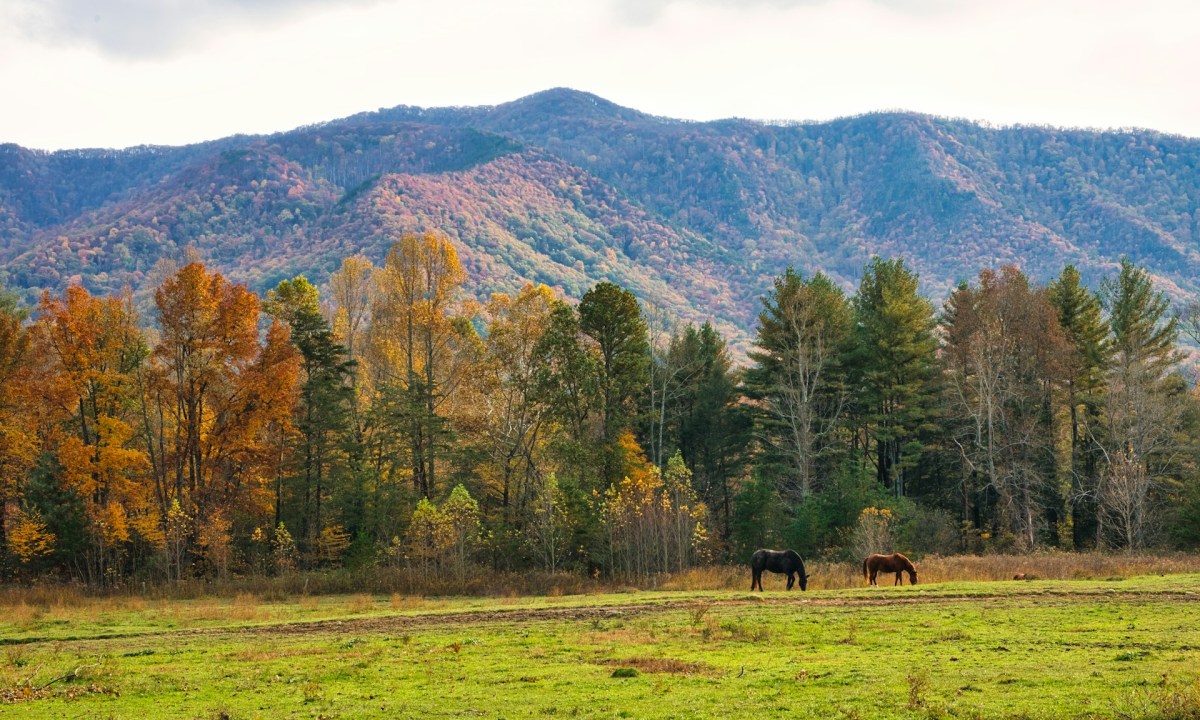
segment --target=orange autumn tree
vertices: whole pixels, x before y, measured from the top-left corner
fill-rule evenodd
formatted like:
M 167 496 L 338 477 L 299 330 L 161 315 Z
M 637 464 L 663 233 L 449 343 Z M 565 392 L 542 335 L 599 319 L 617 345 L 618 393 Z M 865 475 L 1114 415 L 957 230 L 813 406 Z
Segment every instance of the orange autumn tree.
M 34 425 L 30 421 L 30 407 L 37 402 L 37 393 L 32 382 L 32 358 L 30 336 L 24 323 L 25 314 L 18 306 L 15 297 L 8 295 L 0 286 L 0 546 L 12 551 L 7 542 L 11 532 L 18 524 L 19 503 L 23 492 L 23 480 L 36 459 L 40 444 Z
M 185 534 L 189 541 L 202 536 L 207 548 L 222 543 L 225 526 L 234 532 L 260 525 L 271 517 L 273 489 L 290 429 L 290 417 L 296 401 L 299 361 L 284 327 L 273 323 L 260 344 L 258 297 L 241 285 L 230 284 L 220 273 L 209 273 L 202 263 L 192 262 L 163 283 L 154 295 L 161 333 L 143 383 L 144 430 L 151 460 L 154 494 L 164 519 L 175 501 L 188 521 Z
M 155 542 L 159 517 L 146 476 L 149 465 L 146 452 L 135 445 L 134 414 L 137 374 L 148 353 L 129 297 L 94 298 L 83 288 L 73 285 L 59 299 L 45 293 L 39 305 L 39 317 L 34 327 L 39 350 L 48 365 L 43 398 L 60 405 L 63 432 L 52 433 L 47 444 L 61 468 L 61 486 L 83 502 L 91 541 L 88 546 L 86 570 L 92 581 L 103 580 L 108 569 L 118 562 L 128 542 L 138 539 Z

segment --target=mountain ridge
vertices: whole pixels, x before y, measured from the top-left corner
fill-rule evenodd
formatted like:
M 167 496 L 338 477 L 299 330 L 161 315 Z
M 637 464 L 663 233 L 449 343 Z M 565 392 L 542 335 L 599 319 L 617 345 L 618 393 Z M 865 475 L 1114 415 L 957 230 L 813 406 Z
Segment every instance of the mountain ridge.
M 936 298 L 985 267 L 1014 263 L 1042 282 L 1073 262 L 1093 285 L 1127 255 L 1146 267 L 1174 298 L 1190 298 L 1200 292 L 1200 140 L 1150 131 L 1090 131 L 1027 126 L 997 128 L 917 113 L 880 112 L 816 123 L 775 124 L 743 119 L 697 122 L 655 117 L 580 91 L 555 88 L 497 105 L 459 108 L 397 106 L 268 135 L 240 135 L 187 146 L 45 152 L 0 144 L 0 279 L 32 296 L 77 281 L 98 292 L 114 292 L 126 284 L 145 294 L 155 263 L 192 247 L 218 268 L 260 290 L 295 272 L 323 282 L 342 255 L 358 252 L 381 261 L 391 232 L 437 230 L 454 238 L 473 275 L 470 291 L 480 297 L 530 281 L 548 282 L 575 298 L 593 281 L 615 280 L 687 321 L 713 319 L 740 349 L 747 348 L 760 298 L 785 267 L 825 272 L 848 290 L 871 255 L 904 256 L 922 276 L 924 292 Z

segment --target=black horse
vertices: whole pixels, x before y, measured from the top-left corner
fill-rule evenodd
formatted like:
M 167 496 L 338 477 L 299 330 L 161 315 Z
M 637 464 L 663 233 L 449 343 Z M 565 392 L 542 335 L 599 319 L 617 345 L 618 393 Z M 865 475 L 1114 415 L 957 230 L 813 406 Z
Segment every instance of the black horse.
M 751 592 L 757 587 L 762 592 L 761 576 L 764 569 L 776 573 L 784 573 L 788 575 L 787 589 L 791 590 L 798 574 L 800 590 L 806 591 L 808 576 L 805 571 L 803 558 L 793 550 L 784 551 L 764 549 L 759 549 L 753 553 L 751 560 L 752 580 Z

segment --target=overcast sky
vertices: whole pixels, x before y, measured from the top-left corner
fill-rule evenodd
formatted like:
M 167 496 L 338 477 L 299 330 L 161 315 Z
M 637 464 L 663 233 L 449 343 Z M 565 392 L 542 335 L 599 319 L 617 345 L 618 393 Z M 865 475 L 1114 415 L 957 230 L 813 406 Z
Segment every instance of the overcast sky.
M 820 120 L 882 109 L 905 109 L 1006 124 L 1029 123 L 1106 128 L 1136 126 L 1200 137 L 1200 3 L 1195 0 L 249 0 L 0 0 L 0 141 L 47 149 L 188 143 L 232 134 L 270 132 L 398 104 L 429 106 L 494 104 L 562 85 L 595 93 L 617 103 L 659 115 L 700 120 L 734 116 L 764 119 Z

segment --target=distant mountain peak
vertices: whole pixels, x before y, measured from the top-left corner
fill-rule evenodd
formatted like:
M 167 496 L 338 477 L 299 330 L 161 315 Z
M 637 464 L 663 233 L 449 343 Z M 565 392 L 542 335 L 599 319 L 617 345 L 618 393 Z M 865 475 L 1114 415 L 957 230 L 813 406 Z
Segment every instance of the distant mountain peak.
M 564 118 L 595 120 L 643 121 L 652 117 L 644 113 L 621 106 L 594 94 L 565 87 L 559 87 L 538 92 L 498 106 L 494 109 L 495 113 L 509 115 L 540 115 Z

